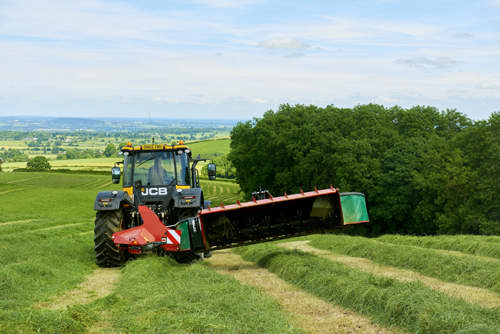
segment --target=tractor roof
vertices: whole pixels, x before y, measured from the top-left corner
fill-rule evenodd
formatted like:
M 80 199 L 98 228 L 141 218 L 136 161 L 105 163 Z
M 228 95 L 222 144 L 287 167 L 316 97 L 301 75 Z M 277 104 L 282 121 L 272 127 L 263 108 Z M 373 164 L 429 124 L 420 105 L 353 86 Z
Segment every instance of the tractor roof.
M 188 146 L 184 145 L 183 141 L 180 141 L 177 145 L 159 144 L 149 144 L 133 146 L 130 142 L 126 145 L 121 148 L 121 151 L 125 152 L 126 151 L 130 152 L 131 151 L 166 151 L 182 149 L 188 149 Z

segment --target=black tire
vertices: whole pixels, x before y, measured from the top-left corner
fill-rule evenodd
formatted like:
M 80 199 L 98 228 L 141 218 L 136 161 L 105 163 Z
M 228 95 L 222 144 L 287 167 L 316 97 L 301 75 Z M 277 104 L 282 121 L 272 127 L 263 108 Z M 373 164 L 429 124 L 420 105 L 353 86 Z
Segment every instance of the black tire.
M 126 256 L 114 243 L 112 239 L 112 234 L 122 230 L 123 212 L 119 209 L 114 211 L 97 211 L 96 216 L 94 234 L 96 261 L 97 265 L 104 267 L 118 267 L 126 261 Z
M 201 255 L 197 253 L 195 253 L 191 251 L 186 251 L 184 252 L 173 252 L 167 253 L 177 262 L 183 264 L 189 264 L 201 259 Z

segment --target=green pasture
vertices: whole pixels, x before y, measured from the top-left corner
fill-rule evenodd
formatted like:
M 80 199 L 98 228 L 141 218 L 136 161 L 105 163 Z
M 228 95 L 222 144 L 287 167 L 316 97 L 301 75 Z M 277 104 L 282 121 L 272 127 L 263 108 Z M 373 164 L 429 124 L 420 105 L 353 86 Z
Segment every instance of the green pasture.
M 110 171 L 114 164 L 114 163 L 124 159 L 120 157 L 106 158 L 80 159 L 58 160 L 53 159 L 56 157 L 49 155 L 43 155 L 48 158 L 52 157 L 53 160 L 49 161 L 52 169 L 60 169 L 83 170 Z M 2 169 L 7 172 L 11 171 L 18 168 L 26 168 L 26 162 L 9 162 L 2 164 Z
M 239 185 L 236 183 L 224 181 L 217 181 L 201 180 L 200 183 L 204 193 L 205 199 L 212 201 L 211 206 L 214 207 L 220 205 L 221 203 L 226 204 L 234 204 L 238 200 L 242 200 L 242 195 L 240 192 Z
M 228 154 L 230 149 L 230 143 L 231 141 L 228 137 L 223 139 L 207 140 L 198 142 L 186 143 L 191 150 L 194 158 L 199 154 L 202 158 L 208 156 L 221 155 Z
M 0 140 L 0 148 L 5 148 L 6 150 L 10 148 L 13 149 L 27 149 L 28 147 L 24 141 L 16 140 Z

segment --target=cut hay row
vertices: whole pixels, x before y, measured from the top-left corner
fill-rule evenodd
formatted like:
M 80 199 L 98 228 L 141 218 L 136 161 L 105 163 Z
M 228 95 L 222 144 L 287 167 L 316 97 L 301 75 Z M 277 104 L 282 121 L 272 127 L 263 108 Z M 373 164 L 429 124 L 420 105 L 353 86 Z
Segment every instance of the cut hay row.
M 112 181 L 108 181 L 108 182 L 103 183 L 97 186 L 96 189 L 103 189 L 107 187 L 112 185 L 113 184 Z
M 372 239 L 339 235 L 309 236 L 311 246 L 336 253 L 356 257 L 367 258 L 377 263 L 411 270 L 426 276 L 432 277 L 443 281 L 487 289 L 500 293 L 500 262 L 485 261 L 475 257 L 456 256 L 429 249 L 380 242 Z
M 310 246 L 308 241 L 295 241 L 291 242 L 284 242 L 277 245 L 289 249 L 295 249 L 316 255 L 326 259 L 341 263 L 349 267 L 355 268 L 371 274 L 390 278 L 405 282 L 420 282 L 430 288 L 444 293 L 452 297 L 463 299 L 464 301 L 489 308 L 500 308 L 500 295 L 484 289 L 451 283 L 444 282 L 440 280 L 422 275 L 415 272 L 394 267 L 376 264 L 368 259 L 345 256 L 322 250 Z
M 229 183 L 221 181 L 207 181 L 203 180 L 201 183 L 202 188 L 204 192 L 205 199 L 212 201 L 212 207 L 220 205 L 221 201 L 224 204 L 230 204 L 234 203 L 238 200 L 242 200 L 241 195 L 239 192 L 239 188 L 237 184 Z
M 233 253 L 229 250 L 217 251 L 207 261 L 213 269 L 220 273 L 234 277 L 243 284 L 253 286 L 275 299 L 285 311 L 289 313 L 293 323 L 307 333 L 394 333 L 399 331 L 384 328 L 373 323 L 368 319 L 343 308 L 328 303 L 321 299 L 303 291 L 284 281 L 274 274 L 265 269 L 261 268 L 250 262 L 244 260 L 238 255 Z
M 54 232 L 55 230 L 72 229 L 76 228 L 80 229 L 86 226 L 89 226 L 89 223 L 85 222 L 72 223 L 57 221 L 49 221 L 40 219 L 27 220 L 21 223 L 19 222 L 8 224 L 0 224 L 0 230 L 3 236 L 10 236 L 26 234 L 26 230 L 29 230 L 29 234 L 35 234 L 39 235 L 48 232 Z M 68 231 L 67 234 L 74 231 Z
M 25 219 L 23 220 L 10 221 L 4 222 L 0 222 L 0 227 L 6 226 L 9 225 L 21 224 L 28 223 L 36 221 L 35 219 Z
M 482 256 L 478 255 L 473 255 L 457 251 L 444 250 L 442 249 L 432 248 L 435 250 L 440 253 L 454 256 L 463 257 L 467 257 L 471 259 L 478 259 L 482 261 L 493 262 L 500 262 L 500 258 Z M 414 247 L 418 247 L 418 246 L 412 246 Z M 419 247 L 420 248 L 425 248 L 423 247 Z
M 246 260 L 254 262 L 276 274 L 287 282 L 331 303 L 349 309 L 369 318 L 373 321 L 383 326 L 397 326 L 410 332 L 421 333 L 444 333 L 469 332 L 474 330 L 478 332 L 493 333 L 500 331 L 500 311 L 493 309 L 488 309 L 473 305 L 431 289 L 417 282 L 402 282 L 392 279 L 377 276 L 303 252 L 286 250 L 271 244 L 263 244 L 234 249 Z
M 99 176 L 97 177 L 89 177 L 90 181 L 88 181 L 79 185 L 79 187 L 83 188 L 87 188 L 98 189 L 98 184 L 102 184 L 104 178 L 103 176 Z M 108 182 L 111 183 L 111 181 Z
M 199 263 L 188 265 L 179 265 L 167 257 L 151 257 L 130 261 L 122 271 L 122 276 L 115 290 L 113 301 L 105 307 L 111 314 L 109 320 L 115 330 L 127 333 L 295 333 L 302 333 L 290 323 L 277 302 L 252 287 L 243 285 L 233 278 L 217 273 L 206 265 Z
M 39 178 L 43 177 L 41 176 L 36 176 L 32 177 L 22 178 L 17 179 L 7 182 L 7 184 L 16 184 L 25 182 Z
M 120 334 L 121 332 L 116 331 L 113 327 L 111 320 L 111 312 L 107 310 L 103 310 L 99 315 L 99 319 L 94 323 L 87 329 L 86 334 L 104 334 L 102 333 L 111 334 Z
M 429 236 L 419 237 L 395 235 L 385 235 L 375 239 L 380 241 L 394 244 L 415 246 L 427 248 L 455 251 L 473 255 L 478 255 L 486 257 L 492 257 L 500 260 L 500 237 L 472 236 L 468 235 L 446 236 Z
M 72 224 L 63 224 L 55 226 L 48 227 L 35 230 L 36 232 L 51 231 L 49 230 L 62 229 L 76 226 L 80 226 L 88 223 L 74 223 Z
M 23 188 L 16 188 L 18 189 L 14 189 L 3 191 L 0 192 L 0 195 L 5 195 L 10 193 L 15 192 L 23 191 L 25 189 Z
M 80 284 L 75 288 L 66 292 L 58 297 L 51 297 L 49 301 L 43 302 L 36 305 L 35 307 L 44 308 L 54 310 L 63 310 L 71 306 L 86 304 L 109 295 L 114 289 L 120 277 L 120 270 L 117 268 L 98 268 L 89 275 L 85 277 L 85 281 Z

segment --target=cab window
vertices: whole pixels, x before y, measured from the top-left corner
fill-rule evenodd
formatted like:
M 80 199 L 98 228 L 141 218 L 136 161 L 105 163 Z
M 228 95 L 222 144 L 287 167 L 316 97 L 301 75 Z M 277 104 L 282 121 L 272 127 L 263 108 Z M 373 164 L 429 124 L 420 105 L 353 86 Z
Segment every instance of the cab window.
M 135 160 L 134 177 L 134 182 L 140 181 L 142 185 L 148 186 L 155 185 L 169 185 L 175 178 L 174 160 L 172 152 L 141 152 L 136 154 Z
M 185 152 L 181 150 L 182 151 L 177 151 L 175 154 L 177 173 L 177 184 L 180 185 L 190 185 L 189 163 L 188 157 L 186 153 Z
M 133 161 L 134 157 L 127 152 L 125 152 L 124 155 L 124 165 L 123 169 L 124 173 L 123 178 L 123 185 L 124 187 L 128 187 L 132 186 L 133 183 L 132 172 Z

